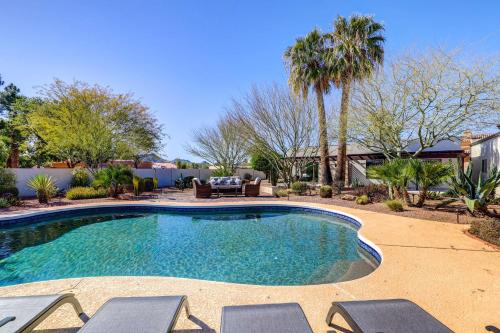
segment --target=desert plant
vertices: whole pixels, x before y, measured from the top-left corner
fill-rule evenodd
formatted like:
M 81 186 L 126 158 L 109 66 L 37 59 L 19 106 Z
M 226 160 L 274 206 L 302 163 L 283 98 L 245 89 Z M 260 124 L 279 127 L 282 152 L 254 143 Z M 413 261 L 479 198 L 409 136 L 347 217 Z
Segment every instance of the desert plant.
M 333 190 L 331 186 L 329 185 L 322 185 L 320 188 L 319 193 L 321 198 L 332 198 L 333 192 Z
M 358 197 L 358 196 L 367 195 L 371 202 L 381 202 L 387 200 L 389 196 L 388 192 L 388 188 L 386 185 L 380 184 L 369 184 L 369 185 L 357 188 L 353 191 L 354 195 Z
M 399 198 L 403 197 L 407 204 L 412 204 L 407 191 L 408 183 L 412 174 L 412 170 L 410 166 L 410 160 L 406 160 L 399 158 L 391 160 L 387 161 L 380 165 L 370 167 L 367 171 L 367 175 L 371 178 L 381 180 L 384 184 L 388 186 L 389 194 L 389 199 Z
M 286 189 L 280 189 L 275 192 L 276 197 L 287 197 L 289 194 L 288 190 Z
M 443 197 L 440 192 L 434 191 L 428 191 L 427 194 L 427 199 L 434 200 L 441 200 Z
M 15 187 L 16 185 L 16 177 L 14 173 L 10 170 L 3 168 L 0 167 L 0 187 Z
M 147 177 L 142 179 L 143 189 L 144 191 L 149 192 L 153 191 L 154 189 L 154 182 L 153 178 Z
M 140 177 L 136 175 L 134 175 L 132 179 L 133 188 L 134 194 L 135 196 L 139 196 L 141 193 L 143 189 L 143 179 Z
M 296 193 L 300 195 L 304 194 L 306 192 L 308 187 L 306 182 L 297 181 L 292 183 L 291 188 L 292 192 Z
M 103 188 L 93 189 L 95 188 L 89 187 L 73 187 L 66 192 L 66 198 L 70 200 L 90 199 L 97 198 L 104 198 L 108 196 L 108 190 Z
M 52 177 L 48 175 L 42 174 L 38 174 L 29 179 L 27 183 L 27 186 L 34 190 L 39 201 L 39 203 L 47 204 L 52 197 L 56 194 L 58 190 Z
M 367 195 L 362 195 L 358 197 L 357 197 L 355 201 L 357 205 L 358 204 L 361 205 L 365 205 L 369 203 L 370 201 Z
M 157 190 L 158 188 L 159 181 L 157 176 L 154 176 L 152 180 L 153 186 L 153 190 Z
M 419 186 L 419 199 L 415 205 L 418 207 L 422 207 L 427 197 L 427 193 L 430 187 L 439 185 L 445 182 L 449 178 L 452 173 L 452 168 L 450 164 L 436 163 L 419 160 L 410 160 L 409 167 L 412 180 Z
M 91 182 L 91 180 L 88 173 L 85 169 L 76 167 L 78 168 L 73 169 L 72 173 L 72 177 L 70 185 L 70 187 L 86 187 L 90 186 Z
M 392 211 L 398 212 L 402 212 L 403 211 L 403 207 L 402 203 L 398 200 L 392 199 L 394 200 L 389 200 L 385 201 L 386 206 Z
M 11 206 L 10 202 L 6 199 L 4 198 L 0 198 L 0 208 L 9 208 Z
M 213 177 L 223 177 L 232 176 L 231 172 L 223 168 L 218 168 L 213 171 L 211 175 Z
M 473 220 L 470 227 L 469 232 L 495 245 L 500 246 L 500 220 L 495 218 L 487 218 L 485 221 L 484 219 L 478 220 Z
M 460 164 L 456 169 L 455 175 L 450 178 L 450 190 L 467 205 L 468 210 L 472 214 L 477 211 L 486 214 L 488 213 L 487 208 L 489 197 L 500 184 L 500 170 L 496 169 L 492 170 L 489 176 L 483 180 L 481 176 L 476 184 L 472 179 L 472 163 L 469 163 L 466 171 L 464 172 Z
M 108 189 L 110 193 L 113 197 L 117 197 L 120 192 L 122 191 L 124 186 L 129 185 L 132 181 L 133 174 L 130 168 L 126 166 L 122 165 L 112 165 L 99 171 L 95 176 L 93 183 L 93 187 L 102 187 Z

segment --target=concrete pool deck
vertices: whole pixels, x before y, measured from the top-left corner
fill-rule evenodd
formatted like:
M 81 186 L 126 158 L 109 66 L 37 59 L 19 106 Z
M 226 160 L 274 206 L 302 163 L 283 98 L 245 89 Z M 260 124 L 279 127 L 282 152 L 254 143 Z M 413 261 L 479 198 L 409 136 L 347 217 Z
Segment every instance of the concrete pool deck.
M 176 328 L 178 332 L 219 332 L 221 308 L 226 305 L 286 302 L 299 302 L 315 332 L 335 332 L 324 323 L 331 301 L 394 298 L 407 298 L 418 304 L 456 332 L 486 332 L 485 326 L 500 327 L 500 251 L 480 241 L 467 236 L 464 231 L 468 226 L 415 219 L 329 205 L 298 202 L 258 201 L 254 202 L 228 203 L 192 203 L 146 202 L 152 205 L 211 206 L 261 204 L 284 205 L 288 204 L 333 210 L 356 216 L 364 223 L 359 233 L 382 250 L 383 261 L 379 268 L 369 275 L 353 281 L 311 286 L 257 286 L 164 277 L 107 277 L 81 278 L 39 282 L 0 288 L 0 296 L 25 295 L 72 292 L 76 294 L 87 314 L 91 315 L 108 299 L 116 296 L 186 294 L 196 322 L 202 323 L 203 329 L 182 317 Z M 81 324 L 68 305 L 56 312 L 41 325 L 37 332 L 74 332 Z M 41 212 L 62 209 L 55 207 L 37 210 Z M 88 204 L 68 208 L 95 206 L 100 204 Z

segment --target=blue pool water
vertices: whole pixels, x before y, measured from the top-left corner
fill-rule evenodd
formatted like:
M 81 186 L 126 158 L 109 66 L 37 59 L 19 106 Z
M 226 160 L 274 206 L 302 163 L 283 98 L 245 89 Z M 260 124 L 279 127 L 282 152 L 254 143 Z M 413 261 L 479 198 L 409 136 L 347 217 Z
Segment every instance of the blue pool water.
M 0 227 L 0 286 L 53 279 L 95 276 L 166 276 L 262 285 L 298 285 L 328 283 L 353 279 L 368 274 L 377 267 L 373 258 L 358 246 L 357 230 L 351 224 L 334 217 L 310 212 L 253 210 L 252 211 L 227 213 L 215 212 L 190 213 L 154 212 L 105 212 L 98 214 L 51 219 L 33 224 Z

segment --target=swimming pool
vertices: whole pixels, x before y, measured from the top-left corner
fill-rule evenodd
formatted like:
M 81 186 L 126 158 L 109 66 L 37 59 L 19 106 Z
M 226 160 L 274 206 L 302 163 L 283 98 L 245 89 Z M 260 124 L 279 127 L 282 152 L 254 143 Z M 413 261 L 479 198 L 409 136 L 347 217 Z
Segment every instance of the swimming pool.
M 357 236 L 359 222 L 349 217 L 321 210 L 282 206 L 252 206 L 205 208 L 189 208 L 134 206 L 120 207 L 98 207 L 90 209 L 65 211 L 34 217 L 28 217 L 14 221 L 3 221 L 0 227 L 0 286 L 54 279 L 96 276 L 166 276 L 259 285 L 302 285 L 328 283 L 355 279 L 370 273 L 376 268 L 381 259 L 379 253 Z

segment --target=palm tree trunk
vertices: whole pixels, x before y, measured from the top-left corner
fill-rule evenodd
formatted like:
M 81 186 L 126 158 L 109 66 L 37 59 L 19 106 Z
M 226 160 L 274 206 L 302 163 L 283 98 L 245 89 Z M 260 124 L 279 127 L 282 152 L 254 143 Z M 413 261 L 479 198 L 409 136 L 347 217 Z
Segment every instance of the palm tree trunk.
M 407 206 L 411 206 L 414 204 L 411 201 L 409 193 L 407 188 L 406 187 L 405 185 L 403 188 L 403 193 L 404 199 L 407 205 Z
M 350 87 L 351 83 L 350 80 L 346 80 L 342 86 L 341 111 L 339 116 L 338 139 L 337 165 L 335 171 L 335 183 L 348 185 L 347 182 L 348 182 L 345 178 L 347 156 L 346 152 L 347 130 L 347 120 L 349 103 Z
M 423 186 L 420 191 L 419 194 L 419 198 L 415 206 L 418 207 L 422 207 L 426 199 L 427 195 L 428 188 L 424 186 Z
M 332 178 L 329 160 L 329 153 L 326 120 L 325 110 L 322 90 L 318 86 L 315 89 L 317 100 L 318 113 L 319 133 L 319 151 L 320 159 L 319 182 L 323 185 L 332 184 Z

